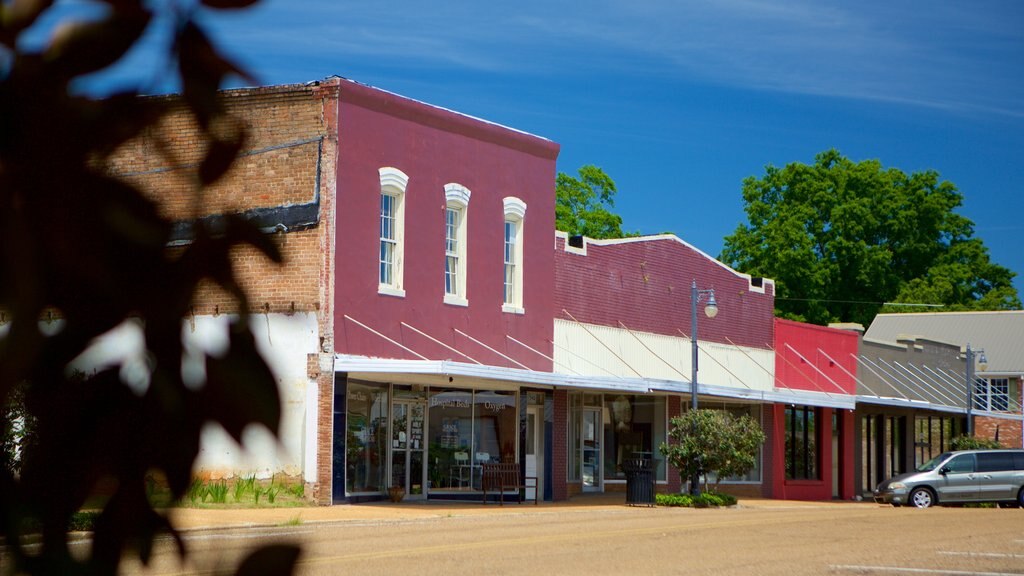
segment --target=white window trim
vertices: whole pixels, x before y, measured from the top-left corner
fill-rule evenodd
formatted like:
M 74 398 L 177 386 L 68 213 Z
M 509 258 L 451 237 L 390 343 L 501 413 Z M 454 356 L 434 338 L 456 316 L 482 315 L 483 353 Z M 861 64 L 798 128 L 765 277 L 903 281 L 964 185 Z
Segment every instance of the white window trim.
M 379 171 L 381 190 L 381 194 L 391 196 L 396 200 L 395 205 L 394 223 L 395 233 L 395 247 L 393 255 L 392 284 L 378 283 L 378 294 L 400 297 L 405 297 L 404 282 L 404 252 L 405 196 L 409 178 L 405 173 L 395 167 L 381 167 Z M 378 281 L 380 262 L 378 245 Z
M 459 213 L 459 220 L 456 232 L 458 267 L 456 271 L 456 294 L 450 294 L 445 291 L 443 303 L 458 306 L 468 306 L 467 282 L 468 260 L 468 205 L 471 195 L 471 191 L 459 183 L 449 183 L 444 186 L 446 203 L 445 218 L 446 234 L 447 232 L 447 209 L 456 209 Z M 445 269 L 447 269 L 447 252 L 446 257 Z
M 525 264 L 523 256 L 524 252 L 524 222 L 527 205 L 521 199 L 514 197 L 507 197 L 503 198 L 504 216 L 502 231 L 503 279 L 504 277 L 504 222 L 513 222 L 516 226 L 516 237 L 514 250 L 515 268 L 515 274 L 513 280 L 513 287 L 514 295 L 513 302 L 504 302 L 504 287 L 502 298 L 502 313 L 525 314 L 524 301 L 524 270 Z

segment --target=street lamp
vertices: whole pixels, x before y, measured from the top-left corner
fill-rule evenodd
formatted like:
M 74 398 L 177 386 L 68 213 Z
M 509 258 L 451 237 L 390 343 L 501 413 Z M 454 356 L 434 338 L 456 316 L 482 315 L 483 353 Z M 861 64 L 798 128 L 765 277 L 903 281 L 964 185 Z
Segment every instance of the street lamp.
M 972 438 L 974 434 L 974 428 L 972 412 L 973 408 L 973 390 L 975 382 L 975 361 L 983 372 L 987 367 L 987 359 L 983 350 L 972 350 L 970 343 L 968 343 L 966 349 L 966 369 L 967 403 L 966 409 L 967 421 L 967 435 Z
M 691 393 L 691 409 L 695 411 L 698 409 L 698 321 L 697 306 L 702 296 L 707 295 L 707 302 L 704 311 L 708 318 L 713 318 L 719 313 L 713 289 L 699 290 L 695 279 L 691 288 L 691 332 L 692 354 Z M 699 472 L 695 466 L 690 479 L 690 493 L 694 496 L 699 495 Z

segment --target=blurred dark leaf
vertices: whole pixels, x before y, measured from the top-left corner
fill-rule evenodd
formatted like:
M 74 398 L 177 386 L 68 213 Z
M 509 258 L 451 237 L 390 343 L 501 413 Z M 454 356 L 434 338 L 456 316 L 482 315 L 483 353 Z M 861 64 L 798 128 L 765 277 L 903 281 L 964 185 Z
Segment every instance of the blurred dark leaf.
M 195 115 L 197 120 L 204 129 L 208 128 L 211 120 L 222 112 L 217 91 L 227 76 L 235 75 L 251 83 L 256 83 L 246 72 L 219 54 L 203 30 L 193 22 L 188 22 L 181 30 L 176 40 L 176 47 L 179 58 L 179 67 L 182 80 L 183 96 Z
M 235 214 L 227 215 L 226 221 L 228 225 L 225 232 L 226 239 L 232 244 L 247 244 L 252 246 L 265 256 L 275 263 L 283 262 L 283 257 L 278 246 L 270 236 L 260 230 L 251 222 Z
M 254 338 L 250 330 L 241 328 L 237 323 L 231 327 L 230 348 L 224 356 L 219 358 L 211 357 L 206 361 L 207 383 L 201 391 L 202 403 L 211 418 L 220 423 L 235 440 L 241 443 L 243 429 L 250 424 L 261 424 L 277 435 L 281 416 L 280 397 L 275 377 L 257 350 Z
M 184 554 L 184 543 L 150 503 L 145 489 L 150 474 L 157 470 L 179 499 L 188 490 L 204 424 L 219 421 L 238 441 L 247 424 L 262 424 L 276 434 L 282 415 L 276 381 L 258 352 L 247 322 L 248 300 L 232 269 L 231 250 L 244 242 L 280 262 L 281 255 L 269 237 L 236 216 L 223 217 L 217 230 L 204 229 L 186 250 L 167 249 L 172 224 L 161 212 L 163 199 L 153 200 L 119 174 L 128 154 L 169 154 L 176 146 L 161 147 L 161 118 L 179 103 L 172 98 L 140 98 L 134 90 L 94 100 L 69 93 L 71 78 L 101 70 L 121 59 L 142 37 L 155 10 L 173 20 L 185 103 L 202 129 L 194 146 L 208 146 L 196 190 L 223 177 L 244 145 L 246 132 L 221 109 L 218 90 L 227 75 L 249 76 L 217 52 L 207 36 L 190 20 L 194 1 L 101 0 L 107 15 L 102 21 L 71 24 L 61 29 L 43 54 L 19 52 L 19 38 L 54 2 L 43 0 L 0 0 L 0 40 L 11 49 L 0 84 L 0 301 L 6 333 L 0 340 L 0 404 L 18 389 L 32 423 L 32 438 L 24 444 L 19 474 L 0 469 L 0 538 L 7 542 L 0 572 L 36 574 L 116 574 L 124 554 L 135 551 L 143 562 L 149 561 L 156 536 L 170 531 Z M 238 303 L 242 318 L 233 327 L 226 356 L 207 360 L 208 381 L 185 385 L 182 325 L 205 279 L 223 286 Z M 68 368 L 96 338 L 124 322 L 137 322 L 145 337 L 142 365 L 118 364 L 87 377 Z M 66 541 L 69 521 L 87 502 L 101 510 L 95 522 L 94 545 L 72 555 Z M 283 547 L 252 557 L 247 573 L 286 573 L 293 568 L 298 551 Z M 23 547 L 21 537 L 27 525 L 41 535 L 42 547 Z M 254 2 L 207 2 L 210 7 L 241 8 Z
M 293 574 L 301 552 L 297 546 L 278 544 L 266 546 L 255 551 L 246 558 L 239 567 L 236 573 L 237 576 L 281 576 Z
M 208 7 L 219 9 L 233 9 L 249 7 L 257 3 L 260 0 L 199 0 L 202 4 Z
M 13 0 L 0 6 L 0 14 L 2 14 L 2 42 L 13 48 L 15 39 L 18 33 L 32 25 L 43 11 L 53 4 L 53 0 Z
M 166 100 L 153 98 L 140 98 L 135 90 L 112 95 L 101 100 L 90 101 L 83 107 L 81 124 L 84 138 L 90 143 L 92 154 L 98 159 L 104 159 L 129 140 L 138 137 L 148 127 L 156 123 L 167 111 Z
M 94 22 L 78 22 L 66 25 L 58 29 L 51 44 L 45 53 L 45 59 L 59 75 L 70 77 L 94 72 L 107 67 L 121 58 L 141 36 L 149 22 L 151 15 L 143 10 L 114 12 L 105 20 Z
M 244 145 L 245 139 L 242 134 L 227 139 L 221 138 L 214 138 L 210 143 L 210 147 L 198 170 L 199 181 L 204 185 L 209 185 L 220 179 L 229 169 Z

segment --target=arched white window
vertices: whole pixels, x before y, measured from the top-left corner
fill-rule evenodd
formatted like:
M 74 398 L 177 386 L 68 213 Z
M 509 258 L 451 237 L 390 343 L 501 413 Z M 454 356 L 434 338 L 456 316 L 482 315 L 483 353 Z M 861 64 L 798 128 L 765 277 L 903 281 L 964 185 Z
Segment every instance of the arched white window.
M 391 167 L 384 167 L 379 169 L 381 187 L 380 194 L 380 242 L 379 265 L 379 293 L 396 296 L 404 296 L 403 282 L 405 195 L 409 177 L 399 169 Z
M 504 205 L 504 294 L 502 311 L 512 313 L 524 314 L 523 285 L 523 271 L 524 267 L 523 250 L 523 226 L 526 210 L 526 204 L 520 199 L 513 197 L 507 197 L 503 199 Z
M 445 292 L 444 299 L 445 303 L 464 306 L 468 304 L 466 289 L 467 269 L 467 235 L 468 203 L 472 192 L 458 183 L 449 183 L 444 186 L 446 203 L 445 214 L 445 267 L 444 282 Z

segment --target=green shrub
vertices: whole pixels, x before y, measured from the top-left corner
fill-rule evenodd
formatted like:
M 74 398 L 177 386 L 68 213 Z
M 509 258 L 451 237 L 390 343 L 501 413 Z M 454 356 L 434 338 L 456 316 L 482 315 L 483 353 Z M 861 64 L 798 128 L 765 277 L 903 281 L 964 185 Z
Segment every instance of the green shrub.
M 689 494 L 656 494 L 656 504 L 660 506 L 685 507 L 714 507 L 731 506 L 736 504 L 737 500 L 734 496 L 727 494 L 711 492 L 704 492 L 695 498 Z
M 951 448 L 954 450 L 992 449 L 997 449 L 1002 447 L 999 442 L 991 439 L 963 435 L 955 438 L 951 441 Z
M 94 531 L 95 522 L 101 513 L 94 511 L 81 511 L 73 514 L 68 527 L 68 531 Z

